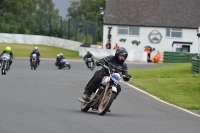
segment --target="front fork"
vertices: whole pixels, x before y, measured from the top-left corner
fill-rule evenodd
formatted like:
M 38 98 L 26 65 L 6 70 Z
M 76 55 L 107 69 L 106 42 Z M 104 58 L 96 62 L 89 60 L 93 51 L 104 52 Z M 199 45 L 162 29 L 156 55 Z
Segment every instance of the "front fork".
M 104 101 L 106 97 L 106 95 L 110 87 L 113 89 L 111 90 L 117 94 L 117 87 L 113 84 L 109 82 L 108 82 L 106 86 L 104 94 L 102 100 Z

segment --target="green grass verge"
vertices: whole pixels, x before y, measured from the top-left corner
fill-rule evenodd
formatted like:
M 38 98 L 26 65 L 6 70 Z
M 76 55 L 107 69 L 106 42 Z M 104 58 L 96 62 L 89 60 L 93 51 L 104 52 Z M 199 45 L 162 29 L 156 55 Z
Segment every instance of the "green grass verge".
M 191 68 L 191 63 L 179 63 L 177 64 L 170 64 L 166 66 L 160 68 L 156 68 L 137 70 L 130 70 L 129 73 L 133 76 L 129 83 L 133 84 L 138 87 L 168 102 L 173 104 L 184 108 L 187 109 L 196 111 L 200 113 L 200 74 L 196 74 L 192 73 Z
M 67 59 L 82 59 L 82 57 L 79 57 L 79 53 L 76 51 L 64 49 L 56 47 L 51 46 L 39 45 L 31 45 L 27 44 L 29 45 L 23 44 L 12 44 L 4 43 L 0 43 L 0 52 L 4 50 L 6 46 L 10 46 L 14 55 L 14 57 L 28 57 L 29 59 L 30 54 L 34 48 L 35 47 L 37 46 L 40 52 L 41 56 L 41 58 L 56 58 L 56 56 L 58 53 L 62 53 Z

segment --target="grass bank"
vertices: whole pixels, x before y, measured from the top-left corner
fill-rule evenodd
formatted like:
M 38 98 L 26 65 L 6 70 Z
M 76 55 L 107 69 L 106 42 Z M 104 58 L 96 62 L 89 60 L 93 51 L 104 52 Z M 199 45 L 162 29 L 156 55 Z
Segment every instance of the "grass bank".
M 180 63 L 176 64 L 170 64 L 164 67 L 159 68 L 155 68 L 138 70 L 132 70 L 129 72 L 132 76 L 130 83 L 164 100 L 175 105 L 182 107 L 186 109 L 195 111 L 196 112 L 200 113 L 200 74 L 193 74 L 191 71 L 191 63 L 184 63 L 178 64 Z
M 4 43 L 0 43 L 0 52 L 1 52 L 6 49 L 5 48 L 6 46 L 10 46 L 14 55 L 14 57 L 29 57 L 30 55 L 30 54 L 34 48 L 35 47 L 37 46 L 41 54 L 41 58 L 56 58 L 56 56 L 58 53 L 62 53 L 67 59 L 82 59 L 82 57 L 79 57 L 79 53 L 76 51 L 64 49 L 56 47 L 51 46 L 39 45 L 31 45 L 27 44 L 29 45 L 23 44 L 12 44 Z

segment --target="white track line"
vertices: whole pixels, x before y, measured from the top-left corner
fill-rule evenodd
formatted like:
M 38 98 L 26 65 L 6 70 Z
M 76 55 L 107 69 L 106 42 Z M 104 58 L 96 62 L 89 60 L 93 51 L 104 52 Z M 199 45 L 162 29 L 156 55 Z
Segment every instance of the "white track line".
M 177 106 L 169 103 L 160 99 L 159 98 L 148 93 L 147 92 L 142 90 L 135 86 L 130 84 L 123 81 L 120 81 L 123 83 L 135 89 L 136 90 L 137 90 L 155 99 L 161 102 L 174 107 L 186 112 L 190 114 L 194 115 L 198 117 L 200 117 L 200 115 L 197 114 L 183 108 Z

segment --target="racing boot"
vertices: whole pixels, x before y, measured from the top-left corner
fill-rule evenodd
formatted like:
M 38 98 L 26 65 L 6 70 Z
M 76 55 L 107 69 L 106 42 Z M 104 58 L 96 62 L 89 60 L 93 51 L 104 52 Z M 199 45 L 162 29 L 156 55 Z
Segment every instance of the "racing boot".
M 85 101 L 89 101 L 90 99 L 90 95 L 86 93 L 84 93 L 81 98 Z
M 90 101 L 90 95 L 85 93 L 81 96 L 83 97 L 78 98 L 78 101 L 82 103 L 88 103 L 86 102 Z

